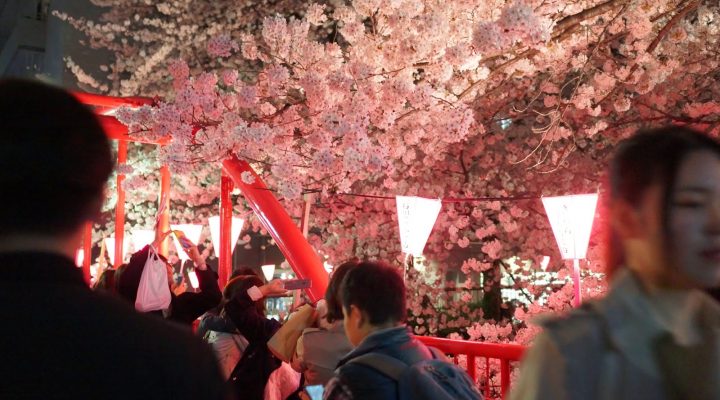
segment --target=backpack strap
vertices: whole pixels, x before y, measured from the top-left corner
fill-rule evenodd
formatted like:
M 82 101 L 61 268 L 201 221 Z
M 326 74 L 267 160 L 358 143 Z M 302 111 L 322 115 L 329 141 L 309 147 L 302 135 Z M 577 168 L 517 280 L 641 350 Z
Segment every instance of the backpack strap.
M 408 368 L 407 364 L 393 357 L 383 354 L 375 352 L 370 352 L 349 360 L 348 363 L 353 363 L 363 365 L 371 368 L 396 381 L 398 381 L 403 372 Z
M 445 353 L 438 349 L 437 348 L 428 346 L 428 348 L 431 353 L 433 357 L 433 359 L 447 362 L 448 360 L 447 355 L 446 357 Z

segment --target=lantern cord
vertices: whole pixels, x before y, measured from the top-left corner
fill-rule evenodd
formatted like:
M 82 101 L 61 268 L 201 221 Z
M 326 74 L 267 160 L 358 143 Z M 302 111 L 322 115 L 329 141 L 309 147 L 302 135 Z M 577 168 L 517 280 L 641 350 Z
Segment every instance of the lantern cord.
M 489 197 L 480 197 L 458 198 L 457 197 L 441 198 L 442 203 L 452 203 L 475 202 L 511 201 L 539 200 L 541 197 L 537 195 L 523 195 L 521 196 Z M 387 196 L 352 193 L 337 193 L 330 196 L 348 196 L 368 198 L 388 200 L 394 200 L 396 196 Z

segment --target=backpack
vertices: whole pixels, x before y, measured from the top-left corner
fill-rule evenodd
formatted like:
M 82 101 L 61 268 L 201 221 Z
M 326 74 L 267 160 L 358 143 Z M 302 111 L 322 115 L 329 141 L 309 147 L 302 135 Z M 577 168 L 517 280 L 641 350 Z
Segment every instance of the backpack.
M 482 396 L 466 372 L 454 364 L 448 362 L 444 354 L 435 348 L 429 348 L 433 355 L 433 359 L 422 360 L 409 365 L 391 356 L 375 352 L 371 352 L 352 359 L 349 363 L 361 364 L 372 368 L 397 382 L 398 388 L 399 400 L 420 400 L 424 399 L 441 400 L 482 400 Z

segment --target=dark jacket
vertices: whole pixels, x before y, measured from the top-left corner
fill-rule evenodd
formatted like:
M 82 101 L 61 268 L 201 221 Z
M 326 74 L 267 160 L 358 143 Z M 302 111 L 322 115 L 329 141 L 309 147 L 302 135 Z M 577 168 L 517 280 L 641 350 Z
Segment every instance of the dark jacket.
M 352 359 L 371 352 L 378 352 L 398 359 L 408 364 L 433 358 L 432 354 L 428 348 L 413 337 L 406 326 L 378 331 L 367 336 L 356 349 L 346 355 L 338 364 L 336 375 L 328 384 L 326 388 L 327 394 L 325 398 L 338 400 L 353 399 L 394 400 L 398 398 L 398 389 L 395 381 L 370 367 L 355 363 L 347 363 Z
M 281 361 L 272 355 L 267 346 L 267 342 L 282 325 L 276 320 L 266 318 L 257 308 L 246 292 L 242 292 L 237 296 L 230 300 L 224 307 L 223 313 L 228 316 L 240 333 L 248 340 L 249 344 L 236 368 L 231 375 L 230 382 L 235 389 L 235 396 L 240 400 L 262 400 L 266 383 L 271 373 L 280 366 Z
M 45 399 L 119 399 L 142 398 L 173 399 L 226 399 L 224 386 L 218 367 L 211 350 L 188 330 L 137 313 L 123 301 L 90 290 L 72 260 L 59 255 L 30 252 L 0 253 L 0 320 L 4 329 L 0 329 L 0 399 L 30 398 Z
M 170 314 L 166 319 L 184 324 L 189 325 L 204 313 L 210 309 L 217 306 L 222 297 L 217 281 L 217 275 L 209 268 L 203 271 L 195 269 L 198 278 L 200 293 L 185 292 L 177 296 L 171 292 Z M 134 306 L 137 295 L 137 291 L 146 260 L 149 255 L 149 245 L 132 255 L 129 262 L 117 281 L 119 294 Z
M 198 336 L 203 338 L 208 331 L 215 331 L 225 333 L 236 333 L 237 329 L 230 319 L 225 315 L 219 315 L 217 310 L 210 310 L 202 316 L 195 333 Z

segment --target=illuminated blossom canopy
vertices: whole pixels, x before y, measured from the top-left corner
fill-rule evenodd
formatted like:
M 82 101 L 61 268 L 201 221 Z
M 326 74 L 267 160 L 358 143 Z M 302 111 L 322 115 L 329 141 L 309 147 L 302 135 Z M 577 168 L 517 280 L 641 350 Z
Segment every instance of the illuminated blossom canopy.
M 563 280 L 566 275 L 540 201 L 522 198 L 598 191 L 605 163 L 615 143 L 638 129 L 670 123 L 688 125 L 717 137 L 720 132 L 720 11 L 716 0 L 428 0 L 371 0 L 306 2 L 93 0 L 109 9 L 100 21 L 86 21 L 58 15 L 89 35 L 89 45 L 114 51 L 116 63 L 105 67 L 108 84 L 67 60 L 85 87 L 118 95 L 142 95 L 161 98 L 154 106 L 118 110 L 117 116 L 136 137 L 172 137 L 170 144 L 158 150 L 138 146 L 128 162 L 136 169 L 127 181 L 138 201 L 133 221 L 141 226 L 152 214 L 158 186 L 152 173 L 159 164 L 169 164 L 176 178 L 175 200 L 188 206 L 181 218 L 190 219 L 217 200 L 220 161 L 233 154 L 249 162 L 284 202 L 291 215 L 299 216 L 304 194 L 314 193 L 310 240 L 317 250 L 335 263 L 354 255 L 396 260 L 401 258 L 394 194 L 446 199 L 425 252 L 433 267 L 411 278 L 420 281 L 409 305 L 418 333 L 460 333 L 473 339 L 528 342 L 534 328 L 516 330 L 529 314 L 567 308 L 573 289 L 568 285 L 536 284 L 543 255 L 553 256 L 550 268 Z M 498 292 L 503 274 L 512 276 L 515 288 L 530 304 L 515 309 L 483 295 L 482 309 L 471 309 L 469 287 Z M 593 236 L 585 274 L 585 297 L 599 294 L 603 289 L 597 234 Z M 447 292 L 436 282 L 447 269 L 463 272 L 455 292 Z M 240 201 L 236 210 L 247 218 L 247 209 Z M 530 261 L 512 266 L 511 257 Z M 491 201 L 451 201 L 492 197 Z M 255 230 L 261 229 L 257 220 L 249 218 Z M 481 317 L 494 309 L 492 320 Z M 388 196 L 381 199 L 349 195 Z

